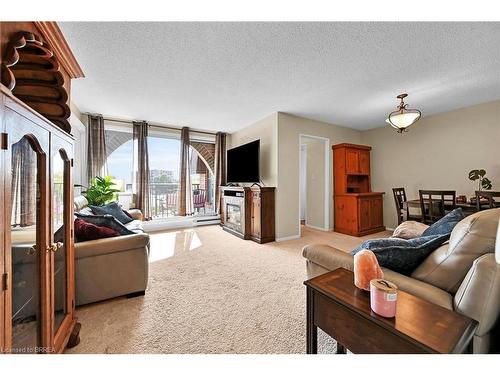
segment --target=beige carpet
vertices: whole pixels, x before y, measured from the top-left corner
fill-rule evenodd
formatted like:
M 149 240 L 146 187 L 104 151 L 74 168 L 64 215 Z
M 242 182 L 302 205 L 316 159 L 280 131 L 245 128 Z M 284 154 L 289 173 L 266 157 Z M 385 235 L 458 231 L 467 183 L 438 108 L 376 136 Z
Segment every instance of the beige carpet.
M 305 288 L 302 283 L 306 279 L 305 261 L 301 254 L 302 245 L 314 242 L 328 243 L 347 251 L 361 243 L 362 239 L 329 232 L 322 232 L 304 228 L 302 238 L 290 241 L 260 245 L 250 241 L 244 241 L 225 232 L 218 226 L 193 228 L 151 234 L 151 259 L 148 289 L 145 296 L 129 299 L 121 298 L 77 308 L 77 316 L 82 324 L 80 345 L 66 352 L 71 353 L 305 353 Z M 336 343 L 320 331 L 319 351 L 324 353 L 333 352 Z

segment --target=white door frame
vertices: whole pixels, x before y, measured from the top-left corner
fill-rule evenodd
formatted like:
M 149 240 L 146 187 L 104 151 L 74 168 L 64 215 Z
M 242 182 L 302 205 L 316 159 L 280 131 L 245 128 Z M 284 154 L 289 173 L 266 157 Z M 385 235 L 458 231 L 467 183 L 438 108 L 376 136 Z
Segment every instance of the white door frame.
M 324 174 L 325 178 L 324 201 L 324 224 L 323 228 L 315 228 L 326 231 L 330 230 L 330 178 L 330 139 L 325 137 L 318 136 L 307 134 L 299 133 L 299 147 L 298 145 L 299 152 L 299 167 L 298 165 L 299 173 L 299 203 L 298 226 L 298 230 L 299 236 L 301 233 L 301 227 L 300 223 L 301 217 L 300 213 L 301 199 L 300 188 L 301 160 L 300 156 L 301 148 L 301 138 L 309 138 L 321 140 L 324 142 L 325 165 Z
M 307 144 L 302 145 L 301 143 L 300 148 L 300 158 L 299 162 L 300 167 L 299 182 L 299 189 L 302 187 L 302 172 L 306 173 L 305 174 L 305 184 L 304 188 L 305 192 L 305 197 L 307 197 Z M 299 212 L 300 220 L 300 221 L 304 220 L 305 224 L 307 224 L 307 199 L 304 205 L 304 219 L 302 219 L 302 217 L 301 213 Z M 302 210 L 302 191 L 298 190 L 300 195 L 299 200 L 299 210 L 300 212 Z M 303 167 L 302 163 L 303 161 L 302 157 L 303 149 L 304 148 L 306 160 L 305 159 L 305 164 Z

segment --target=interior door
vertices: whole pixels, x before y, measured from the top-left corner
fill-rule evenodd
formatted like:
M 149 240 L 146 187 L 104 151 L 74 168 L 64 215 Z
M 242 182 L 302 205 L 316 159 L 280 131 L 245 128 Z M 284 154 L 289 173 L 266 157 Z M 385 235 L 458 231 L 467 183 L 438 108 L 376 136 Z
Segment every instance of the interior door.
M 16 106 L 4 109 L 7 139 L 7 151 L 5 161 L 6 170 L 5 187 L 5 195 L 7 202 L 5 219 L 11 229 L 6 237 L 7 254 L 6 265 L 8 272 L 8 280 L 6 315 L 6 342 L 5 349 L 13 353 L 41 353 L 50 347 L 49 319 L 47 315 L 47 307 L 50 303 L 50 296 L 48 286 L 47 227 L 48 208 L 47 175 L 47 159 L 49 139 L 48 131 L 14 110 Z
M 52 321 L 52 332 L 54 339 L 54 346 L 56 350 L 61 347 L 72 322 L 72 290 L 74 286 L 72 269 L 73 265 L 72 258 L 73 245 L 72 226 L 72 197 L 71 174 L 71 161 L 70 157 L 71 145 L 66 143 L 63 139 L 53 135 L 51 149 L 51 205 L 52 221 L 51 225 L 52 241 L 50 247 L 50 262 L 52 271 L 51 288 L 53 298 L 51 315 Z

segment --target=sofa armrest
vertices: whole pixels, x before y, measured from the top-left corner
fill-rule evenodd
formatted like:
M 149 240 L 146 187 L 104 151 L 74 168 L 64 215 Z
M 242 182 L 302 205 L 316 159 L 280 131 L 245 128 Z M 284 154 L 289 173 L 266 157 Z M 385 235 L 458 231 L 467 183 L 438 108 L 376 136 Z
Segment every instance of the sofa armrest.
M 384 278 L 396 284 L 399 289 L 451 310 L 453 309 L 453 297 L 448 293 L 438 288 L 426 283 L 398 273 L 382 267 L 384 274 Z M 353 271 L 353 257 L 351 254 L 324 244 L 312 244 L 303 247 L 303 255 L 308 261 L 316 264 L 327 270 L 331 271 L 341 267 Z
M 144 233 L 127 235 L 75 243 L 75 256 L 77 259 L 113 253 L 135 249 L 143 247 L 147 250 L 149 243 L 149 235 Z
M 131 209 L 127 210 L 127 212 L 134 220 L 138 220 L 143 221 L 144 219 L 144 217 L 142 211 L 138 209 Z
M 479 322 L 475 335 L 482 336 L 488 333 L 495 325 L 498 321 L 500 314 L 500 265 L 495 262 L 495 254 L 491 253 L 483 255 L 475 260 L 455 295 L 455 310 Z

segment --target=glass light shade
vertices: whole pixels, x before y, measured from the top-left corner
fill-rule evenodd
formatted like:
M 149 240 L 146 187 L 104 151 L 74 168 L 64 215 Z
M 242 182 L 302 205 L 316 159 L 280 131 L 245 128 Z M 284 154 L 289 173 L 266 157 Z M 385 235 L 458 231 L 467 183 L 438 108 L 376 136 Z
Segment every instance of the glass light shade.
M 398 112 L 392 112 L 386 120 L 387 124 L 388 123 L 392 126 L 397 129 L 403 130 L 405 129 L 417 121 L 421 116 L 420 112 L 416 111 L 406 111 L 402 113 Z

